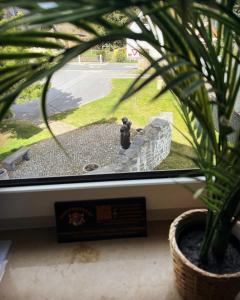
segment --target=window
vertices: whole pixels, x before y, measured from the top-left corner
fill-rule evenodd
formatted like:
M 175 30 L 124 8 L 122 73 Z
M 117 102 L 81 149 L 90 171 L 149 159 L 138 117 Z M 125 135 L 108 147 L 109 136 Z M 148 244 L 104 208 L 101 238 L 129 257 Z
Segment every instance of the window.
M 159 55 L 146 41 L 140 44 L 127 39 L 94 47 L 77 56 L 53 75 L 47 97 L 47 110 L 50 127 L 59 142 L 58 145 L 48 130 L 41 115 L 39 100 L 43 87 L 42 81 L 33 84 L 21 93 L 9 111 L 1 125 L 0 132 L 0 140 L 1 144 L 0 155 L 1 165 L 6 171 L 2 170 L 0 176 L 4 178 L 15 179 L 35 179 L 71 176 L 82 176 L 84 181 L 92 175 L 107 175 L 133 173 L 135 177 L 146 172 L 153 172 L 151 176 L 159 176 L 158 171 L 167 171 L 168 176 L 170 170 L 192 169 L 196 167 L 189 157 L 194 155 L 191 146 L 181 133 L 187 136 L 187 130 L 178 110 L 176 97 L 170 92 L 165 93 L 158 101 L 150 101 L 164 85 L 162 78 L 157 77 L 137 93 L 113 111 L 114 107 L 120 98 L 132 83 L 147 66 L 147 60 L 138 52 L 141 46 L 154 59 L 158 59 Z M 56 24 L 53 31 L 69 33 L 88 41 L 89 36 L 87 32 L 70 24 Z M 129 26 L 134 32 L 139 30 L 138 25 L 133 22 Z M 153 70 L 149 69 L 140 82 L 152 75 Z M 74 43 L 67 41 L 64 47 L 69 48 L 73 47 Z
M 9 111 L 0 127 L 0 165 L 8 171 L 0 173 L 2 179 L 8 176 L 10 180 L 2 180 L 0 192 L 1 202 L 0 227 L 13 226 L 30 226 L 53 225 L 53 202 L 58 201 L 96 199 L 132 196 L 146 196 L 149 218 L 159 218 L 158 209 L 162 218 L 170 218 L 180 210 L 193 206 L 199 206 L 198 202 L 192 202 L 191 194 L 178 184 L 178 177 L 188 174 L 197 175 L 196 167 L 188 158 L 195 154 L 180 132 L 186 133 L 186 128 L 177 108 L 177 98 L 170 92 L 165 93 L 159 101 L 150 101 L 164 86 L 163 80 L 158 77 L 113 111 L 115 105 L 121 96 L 144 69 L 149 65 L 141 54 L 140 48 L 156 60 L 159 54 L 146 42 L 138 45 L 127 39 L 96 46 L 75 57 L 53 76 L 47 96 L 47 111 L 51 129 L 62 146 L 60 147 L 51 136 L 42 119 L 39 101 L 43 86 L 43 81 L 37 82 L 23 91 Z M 88 33 L 67 23 L 62 23 L 46 29 L 50 32 L 64 32 L 73 34 L 76 38 L 88 41 Z M 63 41 L 65 51 L 75 45 L 75 41 Z M 154 70 L 150 69 L 140 80 L 140 84 L 152 75 Z M 44 55 L 56 55 L 58 50 L 44 51 Z M 33 63 L 33 59 L 20 61 L 20 65 Z M 134 22 L 128 25 L 135 31 L 139 30 Z M 148 31 L 152 28 L 144 21 Z M 16 62 L 10 61 L 9 66 Z M 174 211 L 169 213 L 169 208 Z M 21 11 L 24 15 L 27 11 Z
M 194 164 L 188 159 L 174 152 L 184 153 L 191 156 L 192 152 L 191 147 L 178 130 L 187 131 L 178 112 L 174 95 L 169 92 L 162 96 L 159 102 L 151 103 L 149 100 L 162 83 L 161 79 L 157 79 L 119 107 L 116 111 L 112 112 L 112 108 L 137 75 L 139 65 L 135 62 L 124 62 L 118 63 L 106 62 L 86 62 L 83 55 L 80 63 L 73 61 L 57 73 L 53 78 L 49 92 L 47 109 L 49 114 L 50 126 L 63 148 L 60 147 L 50 135 L 41 117 L 39 109 L 39 100 L 35 99 L 35 95 L 40 87 L 40 83 L 34 86 L 20 97 L 12 108 L 10 117 L 4 120 L 1 129 L 1 154 L 2 166 L 7 168 L 10 179 L 84 175 L 114 173 L 143 172 L 149 171 L 194 168 Z M 85 59 L 97 59 L 99 54 L 95 54 Z M 25 148 L 27 152 L 20 152 Z M 97 49 L 92 53 L 98 53 Z

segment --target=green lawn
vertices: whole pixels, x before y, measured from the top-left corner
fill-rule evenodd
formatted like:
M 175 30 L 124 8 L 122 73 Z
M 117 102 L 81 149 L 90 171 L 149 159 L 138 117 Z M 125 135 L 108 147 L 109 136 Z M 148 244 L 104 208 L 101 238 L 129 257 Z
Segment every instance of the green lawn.
M 154 169 L 157 170 L 162 170 L 191 169 L 196 168 L 196 166 L 192 160 L 187 157 L 194 157 L 195 155 L 194 151 L 193 151 L 192 147 L 188 146 L 187 145 L 178 143 L 173 141 L 171 145 L 171 151 L 167 158 L 160 163 L 161 164 Z
M 161 98 L 153 102 L 148 101 L 156 94 L 156 84 L 154 81 L 137 94 L 129 99 L 118 107 L 116 111 L 112 111 L 114 106 L 117 102 L 122 94 L 131 83 L 133 79 L 112 79 L 113 86 L 112 91 L 108 96 L 83 106 L 77 109 L 56 115 L 51 119 L 60 120 L 78 127 L 86 126 L 88 124 L 115 118 L 120 123 L 122 117 L 127 116 L 132 122 L 134 128 L 143 127 L 148 124 L 150 117 L 159 115 L 162 112 L 172 112 L 174 124 L 181 132 L 186 132 L 185 124 L 184 123 L 176 108 L 176 101 L 172 93 L 168 92 L 164 94 Z M 173 129 L 173 140 L 182 144 L 186 144 L 187 143 L 176 129 Z
M 156 92 L 156 83 L 152 83 L 146 87 L 137 94 L 119 106 L 117 110 L 113 112 L 112 109 L 120 97 L 127 87 L 132 81 L 132 79 L 113 79 L 112 83 L 113 85 L 111 93 L 107 96 L 91 103 L 84 105 L 77 109 L 56 115 L 50 119 L 55 120 L 59 120 L 73 125 L 79 128 L 93 123 L 104 122 L 115 119 L 116 121 L 120 123 L 122 117 L 127 116 L 133 123 L 133 128 L 144 127 L 149 121 L 149 117 L 156 116 L 161 112 L 173 112 L 174 125 L 179 129 L 177 130 L 186 131 L 185 125 L 178 112 L 176 106 L 176 101 L 173 95 L 169 92 L 162 96 L 161 98 L 154 102 L 149 101 Z M 0 132 L 0 136 L 4 137 L 7 132 L 11 134 L 4 142 L 1 142 L 0 155 L 1 160 L 13 151 L 23 146 L 30 145 L 50 137 L 49 133 L 46 129 L 42 129 L 28 122 L 22 121 L 5 120 L 1 125 Z M 173 142 L 187 145 L 187 143 L 176 129 L 173 129 Z
M 0 141 L 1 145 L 0 150 L 0 160 L 4 159 L 7 156 L 12 152 L 18 149 L 23 146 L 27 146 L 38 142 L 42 140 L 50 137 L 49 133 L 46 129 L 42 129 L 35 125 L 30 122 L 24 121 L 5 120 L 1 125 L 0 132 Z M 5 140 L 5 135 L 7 136 Z

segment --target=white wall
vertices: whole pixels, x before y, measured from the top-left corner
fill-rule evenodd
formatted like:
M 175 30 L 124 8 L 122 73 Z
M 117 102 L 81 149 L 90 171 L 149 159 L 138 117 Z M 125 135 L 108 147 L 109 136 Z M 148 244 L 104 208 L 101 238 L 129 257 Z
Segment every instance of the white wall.
M 22 187 L 0 188 L 0 228 L 15 227 L 31 227 L 54 226 L 54 202 L 59 201 L 86 200 L 142 196 L 146 197 L 148 218 L 149 220 L 156 219 L 169 219 L 173 218 L 182 211 L 192 207 L 201 207 L 201 203 L 197 200 L 193 199 L 192 194 L 182 185 L 187 183 L 197 189 L 200 185 L 195 183 L 189 179 L 174 179 L 152 179 L 115 181 L 84 183 L 49 185 Z
M 146 50 L 153 59 L 157 59 L 161 57 L 161 56 L 158 51 L 145 41 L 136 41 L 131 39 L 127 39 L 126 41 L 127 45 L 126 50 L 127 48 L 127 56 L 130 52 L 132 55 L 133 51 L 132 49 L 136 50 L 141 48 L 141 47 Z M 155 28 L 150 20 L 150 18 L 146 17 L 147 21 L 148 19 L 148 24 L 146 24 L 146 28 L 150 29 L 153 33 L 155 36 L 156 40 L 158 40 L 160 44 L 163 44 L 163 37 L 161 31 Z M 141 30 L 139 26 L 134 22 L 129 25 L 129 27 L 133 32 L 137 33 L 141 33 Z M 128 56 L 128 58 L 138 59 L 141 56 L 138 54 L 136 54 L 135 57 L 131 56 Z M 141 14 L 140 13 L 139 18 L 141 18 Z

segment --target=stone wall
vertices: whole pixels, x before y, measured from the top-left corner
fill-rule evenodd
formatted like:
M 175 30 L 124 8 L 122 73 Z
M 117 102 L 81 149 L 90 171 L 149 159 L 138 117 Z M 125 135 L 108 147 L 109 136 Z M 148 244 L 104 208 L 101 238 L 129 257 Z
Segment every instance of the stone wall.
M 163 161 L 167 157 L 170 152 L 172 136 L 172 113 L 168 112 L 165 112 L 156 117 L 150 119 L 150 123 L 141 131 L 136 134 L 132 141 L 130 148 L 126 150 L 120 148 L 119 154 L 114 164 L 100 168 L 94 171 L 87 173 L 88 175 L 93 174 L 113 173 L 132 172 L 138 172 L 151 171 Z

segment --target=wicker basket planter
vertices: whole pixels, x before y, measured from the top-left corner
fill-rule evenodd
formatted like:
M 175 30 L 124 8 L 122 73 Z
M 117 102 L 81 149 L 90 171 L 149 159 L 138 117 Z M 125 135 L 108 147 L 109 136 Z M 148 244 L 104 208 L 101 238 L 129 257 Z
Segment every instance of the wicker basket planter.
M 177 289 L 182 298 L 188 300 L 229 300 L 234 299 L 240 290 L 240 272 L 229 274 L 221 274 L 221 275 L 210 273 L 199 268 L 190 262 L 182 253 L 179 248 L 177 243 L 179 235 L 183 229 L 197 222 L 203 221 L 207 210 L 199 209 L 191 210 L 184 213 L 174 220 L 170 228 L 169 238 L 175 276 Z M 240 229 L 238 228 L 235 232 L 238 239 L 240 239 L 239 233 Z

